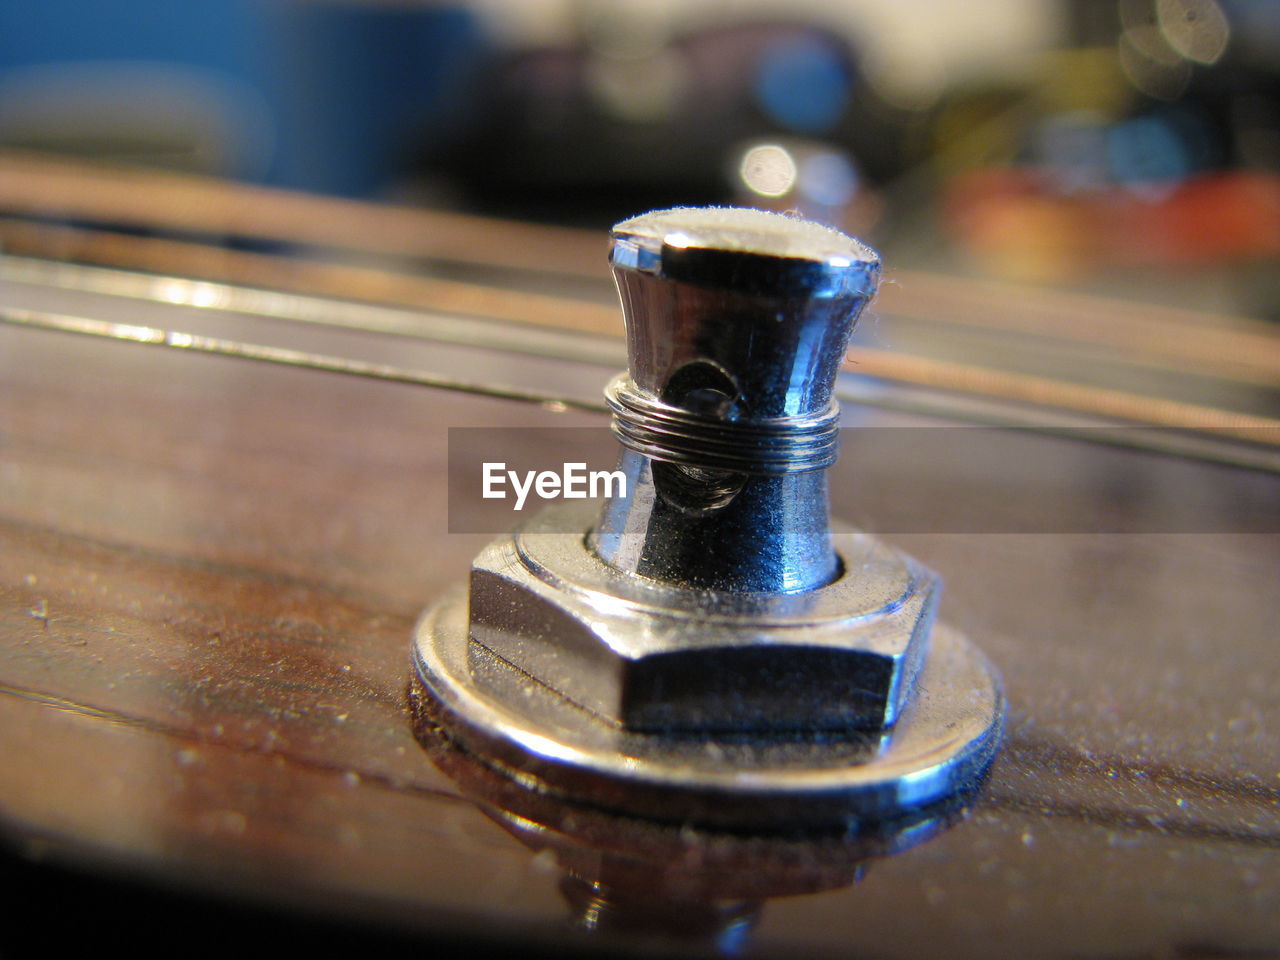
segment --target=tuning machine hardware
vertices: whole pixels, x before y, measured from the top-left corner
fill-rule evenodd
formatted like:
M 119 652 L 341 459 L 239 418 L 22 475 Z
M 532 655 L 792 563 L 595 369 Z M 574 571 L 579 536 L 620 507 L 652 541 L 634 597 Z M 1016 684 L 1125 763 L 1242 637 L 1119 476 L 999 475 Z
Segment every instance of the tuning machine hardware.
M 894 818 L 972 787 L 997 749 L 1005 708 L 997 674 L 976 647 L 934 618 L 940 583 L 930 570 L 865 533 L 830 523 L 826 471 L 837 455 L 839 409 L 832 392 L 852 327 L 879 283 L 880 262 L 875 252 L 833 229 L 785 215 L 737 208 L 674 208 L 626 220 L 613 228 L 610 258 L 626 318 L 629 370 L 606 387 L 628 495 L 598 504 L 557 505 L 485 549 L 473 563 L 470 581 L 427 610 L 416 629 L 414 701 L 418 722 L 496 771 L 540 794 L 632 816 L 732 830 L 847 827 L 851 820 Z

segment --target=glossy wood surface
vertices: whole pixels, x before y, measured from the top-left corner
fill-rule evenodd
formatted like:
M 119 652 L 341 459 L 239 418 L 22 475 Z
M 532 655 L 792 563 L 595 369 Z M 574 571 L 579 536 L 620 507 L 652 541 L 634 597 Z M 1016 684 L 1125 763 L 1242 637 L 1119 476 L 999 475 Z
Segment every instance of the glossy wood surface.
M 656 869 L 651 903 L 631 903 L 620 933 L 586 921 L 561 864 L 591 882 L 590 860 L 496 824 L 430 761 L 411 734 L 406 705 L 409 631 L 420 608 L 461 577 L 484 536 L 448 534 L 443 477 L 448 426 L 598 424 L 598 420 L 480 399 L 9 329 L 0 331 L 0 801 L 5 839 L 21 855 L 99 871 L 135 871 L 159 884 L 411 928 L 424 937 L 479 934 L 519 943 L 707 951 L 714 937 L 665 922 L 690 905 L 662 886 L 697 872 L 698 839 L 686 837 L 684 863 Z M 946 578 L 945 618 L 969 632 L 1002 668 L 1013 707 L 1008 743 L 984 792 L 963 820 L 909 851 L 863 864 L 806 896 L 757 897 L 745 919 L 747 954 L 802 956 L 1267 956 L 1280 953 L 1280 720 L 1275 626 L 1280 547 L 1275 533 L 918 533 L 893 538 Z M 1151 496 L 1176 461 L 1062 441 L 1067 468 L 1093 474 L 1097 511 L 1123 511 L 1132 496 Z M 425 368 L 483 368 L 576 385 L 604 382 L 605 369 L 389 340 L 382 348 Z M 858 520 L 873 519 L 911 463 L 864 465 L 846 456 L 834 483 L 838 513 L 865 475 L 874 495 L 857 501 Z M 937 501 L 980 497 L 1009 473 L 993 461 L 967 479 L 938 483 Z M 216 314 L 204 322 L 241 336 L 262 321 Z M 121 318 L 159 309 L 103 297 L 97 308 Z M 1263 477 L 1243 507 L 1276 494 L 1274 478 Z

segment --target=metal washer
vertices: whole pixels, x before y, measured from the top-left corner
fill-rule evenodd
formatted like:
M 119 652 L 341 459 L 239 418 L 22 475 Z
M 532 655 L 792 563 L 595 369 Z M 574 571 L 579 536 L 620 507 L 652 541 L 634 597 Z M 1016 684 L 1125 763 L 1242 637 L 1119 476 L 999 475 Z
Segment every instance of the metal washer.
M 981 651 L 955 630 L 937 623 L 910 705 L 890 731 L 865 736 L 821 734 L 786 738 L 700 737 L 634 733 L 572 703 L 469 641 L 467 593 L 458 587 L 425 612 L 415 629 L 415 718 L 454 745 L 523 786 L 568 802 L 659 821 L 725 830 L 851 829 L 860 821 L 889 820 L 972 788 L 995 755 L 1003 725 L 1006 704 L 998 675 Z

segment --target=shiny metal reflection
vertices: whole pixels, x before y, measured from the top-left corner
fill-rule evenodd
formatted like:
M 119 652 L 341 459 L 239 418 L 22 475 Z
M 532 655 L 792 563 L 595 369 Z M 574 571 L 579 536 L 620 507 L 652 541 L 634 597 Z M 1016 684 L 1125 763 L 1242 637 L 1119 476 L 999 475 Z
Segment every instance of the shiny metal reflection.
M 771 901 L 844 889 L 861 881 L 878 860 L 904 853 L 938 836 L 966 816 L 971 796 L 963 795 L 891 820 L 862 820 L 834 833 L 749 836 L 655 823 L 562 802 L 536 790 L 525 789 L 471 753 L 457 748 L 432 725 L 418 686 L 411 691 L 416 734 L 431 759 L 486 816 L 543 862 L 550 858 L 562 873 L 559 885 L 573 927 L 593 935 L 712 949 L 727 956 L 747 948 Z
M 1155 8 L 1160 30 L 1170 47 L 1189 60 L 1208 65 L 1215 63 L 1220 59 L 1227 48 L 1231 33 L 1228 19 L 1220 4 L 1214 0 L 1156 0 Z
M 674 208 L 633 218 L 614 226 L 611 260 L 627 327 L 629 369 L 608 390 L 629 492 L 602 505 L 558 505 L 484 549 L 472 564 L 469 589 L 451 592 L 425 612 L 416 630 L 414 691 L 418 722 L 539 797 L 675 824 L 734 830 L 845 830 L 853 823 L 901 817 L 970 788 L 991 762 L 1001 735 L 1005 705 L 997 674 L 978 650 L 953 631 L 933 624 L 938 578 L 903 555 L 856 531 L 831 529 L 824 469 L 832 459 L 835 422 L 834 386 L 854 322 L 878 285 L 878 255 L 843 233 L 799 218 L 743 208 Z
M 773 198 L 780 197 L 791 191 L 796 182 L 798 170 L 795 160 L 785 148 L 776 144 L 762 144 L 749 148 L 744 154 L 738 168 L 742 183 L 751 191 L 761 196 Z

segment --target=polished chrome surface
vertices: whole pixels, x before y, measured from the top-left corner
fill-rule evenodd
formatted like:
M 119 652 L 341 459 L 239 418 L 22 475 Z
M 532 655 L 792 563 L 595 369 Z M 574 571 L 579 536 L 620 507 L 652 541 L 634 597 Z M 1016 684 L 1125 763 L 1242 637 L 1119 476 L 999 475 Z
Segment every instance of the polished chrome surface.
M 811 590 L 839 576 L 837 559 L 828 541 L 827 489 L 820 471 L 835 460 L 838 411 L 832 393 L 854 324 L 879 283 L 880 263 L 874 251 L 833 229 L 782 214 L 736 208 L 677 208 L 645 214 L 614 226 L 610 258 L 626 324 L 630 372 L 607 389 L 617 437 L 636 456 L 624 455 L 621 467 L 634 481 L 629 499 L 608 502 L 591 544 L 607 562 L 634 574 L 685 586 L 738 592 Z
M 1005 707 L 1002 690 L 989 663 L 971 643 L 943 625 L 934 630 L 932 651 L 918 679 L 916 694 L 891 732 L 841 736 L 719 737 L 654 736 L 606 723 L 496 657 L 483 655 L 469 642 L 466 594 L 456 590 L 427 612 L 418 625 L 414 649 L 417 674 L 426 694 L 418 704 L 438 734 L 535 792 L 651 819 L 723 828 L 773 830 L 846 829 L 852 820 L 893 817 L 973 786 L 998 747 Z
M 585 543 L 595 503 L 551 507 L 514 534 L 499 538 L 477 557 L 471 569 L 469 618 L 474 657 L 481 668 L 494 656 L 603 720 L 636 731 L 844 733 L 854 729 L 881 730 L 892 725 L 905 705 L 928 646 L 938 592 L 937 578 L 922 566 L 865 534 L 844 529 L 833 538 L 842 573 L 827 586 L 800 594 L 694 590 L 622 573 L 595 556 Z
M 737 829 L 838 826 L 852 818 L 895 817 L 969 788 L 994 755 L 1005 713 L 998 678 L 979 652 L 953 633 L 932 637 L 939 584 L 932 572 L 862 533 L 831 530 L 825 471 L 834 458 L 838 412 L 832 392 L 854 322 L 876 287 L 879 259 L 859 243 L 825 227 L 763 211 L 679 208 L 645 215 L 615 226 L 611 259 L 626 318 L 630 370 L 607 387 L 627 492 L 600 505 L 556 506 L 481 552 L 472 565 L 469 594 L 454 593 L 423 615 L 414 645 L 424 726 L 538 792 L 629 814 Z
M 869 247 L 831 227 L 797 217 L 750 208 L 728 207 L 679 207 L 645 213 L 614 225 L 610 260 L 616 270 L 657 276 L 706 288 L 727 290 L 750 297 L 825 299 L 866 298 L 874 294 L 879 272 L 879 258 Z

